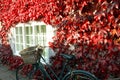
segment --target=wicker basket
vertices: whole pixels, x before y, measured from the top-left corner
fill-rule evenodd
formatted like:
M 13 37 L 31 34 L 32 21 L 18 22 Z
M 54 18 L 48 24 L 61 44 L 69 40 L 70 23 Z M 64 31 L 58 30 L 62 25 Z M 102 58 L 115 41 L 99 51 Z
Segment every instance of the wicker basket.
M 38 54 L 43 52 L 43 49 L 41 49 L 42 51 L 38 53 L 36 50 L 36 47 L 38 46 L 31 46 L 33 47 L 29 47 L 25 49 L 23 49 L 22 52 L 21 50 L 19 54 L 20 54 L 24 62 L 24 63 L 31 64 L 36 63 L 39 58 L 40 60 L 40 55 L 42 54 Z

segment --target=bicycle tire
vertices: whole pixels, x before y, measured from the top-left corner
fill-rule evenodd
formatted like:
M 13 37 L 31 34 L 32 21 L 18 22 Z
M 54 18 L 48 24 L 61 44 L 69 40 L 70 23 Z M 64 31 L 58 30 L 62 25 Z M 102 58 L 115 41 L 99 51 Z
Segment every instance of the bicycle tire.
M 23 70 L 23 68 L 25 64 L 21 65 L 16 69 L 16 80 L 29 80 L 29 78 L 27 74 L 26 76 Z
M 97 77 L 96 77 L 92 74 L 89 72 L 82 70 L 73 70 L 75 71 L 68 72 L 62 80 L 98 80 Z
M 38 69 L 33 71 L 30 73 L 30 75 L 29 79 L 32 80 L 46 80 L 46 78 L 45 78 L 43 73 Z

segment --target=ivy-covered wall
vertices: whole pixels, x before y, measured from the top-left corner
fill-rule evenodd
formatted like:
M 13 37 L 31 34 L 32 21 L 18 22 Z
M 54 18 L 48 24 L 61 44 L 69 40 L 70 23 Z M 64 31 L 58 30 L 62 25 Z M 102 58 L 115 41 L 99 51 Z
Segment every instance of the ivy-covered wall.
M 56 36 L 53 37 L 54 42 L 49 44 L 54 50 L 57 54 L 53 60 L 52 60 L 55 65 L 56 66 L 61 65 L 61 61 L 62 61 L 58 54 L 63 53 L 76 55 L 77 61 L 78 66 L 75 68 L 87 70 L 93 73 L 97 76 L 102 79 L 108 78 L 110 75 L 118 77 L 120 73 L 120 0 L 13 0 L 2 0 L 1 2 L 0 0 L 0 5 L 1 9 L 0 10 L 0 21 L 2 22 L 2 26 L 3 26 L 0 32 L 0 36 L 2 39 L 3 44 L 7 44 L 7 34 L 9 31 L 9 29 L 15 25 L 20 22 L 26 22 L 34 20 L 37 21 L 44 21 L 45 23 L 53 25 L 53 27 L 57 27 L 57 32 Z M 73 47 L 72 49 L 70 48 Z

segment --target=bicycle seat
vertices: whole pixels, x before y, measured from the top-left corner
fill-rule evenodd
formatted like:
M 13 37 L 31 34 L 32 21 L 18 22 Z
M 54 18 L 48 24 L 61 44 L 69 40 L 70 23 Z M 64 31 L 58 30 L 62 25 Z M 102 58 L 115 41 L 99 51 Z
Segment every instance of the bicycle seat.
M 75 56 L 74 55 L 66 54 L 60 54 L 62 57 L 68 60 L 76 59 L 75 58 Z

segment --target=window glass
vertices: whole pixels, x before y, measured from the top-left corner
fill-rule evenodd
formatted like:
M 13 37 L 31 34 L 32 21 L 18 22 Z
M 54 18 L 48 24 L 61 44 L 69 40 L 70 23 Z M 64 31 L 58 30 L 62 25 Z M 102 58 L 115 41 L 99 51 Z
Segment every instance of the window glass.
M 23 36 L 21 34 L 19 37 L 19 42 L 22 43 L 23 43 Z
M 18 28 L 20 27 L 16 27 L 16 34 L 19 34 L 19 29 Z
M 25 38 L 27 39 L 25 39 L 26 41 L 25 40 L 26 44 L 30 44 L 30 36 L 26 36 Z
M 27 23 L 29 24 L 25 23 L 22 23 L 16 26 L 13 30 L 13 35 L 15 39 L 14 38 L 15 42 L 14 40 L 15 48 L 14 47 L 15 51 L 14 49 L 15 52 L 14 53 L 18 54 L 20 51 L 28 47 L 38 45 L 38 44 L 42 46 L 48 46 L 48 43 L 51 38 L 53 35 L 52 35 L 54 32 L 50 26 L 43 24 L 42 24 L 38 22 L 39 23 L 35 22 L 36 23 L 32 22 L 34 23 Z M 43 54 L 44 57 L 48 56 L 48 52 L 50 51 L 45 51 Z
M 16 44 L 16 50 L 17 50 L 19 51 L 23 49 L 23 45 L 21 44 Z
M 19 36 L 17 34 L 16 39 L 17 44 L 19 41 Z
M 31 35 L 33 33 L 32 26 L 26 26 L 25 29 L 25 34 L 27 35 Z
M 25 34 L 28 35 L 29 35 L 29 26 L 26 26 L 25 29 Z
M 16 50 L 19 51 L 19 44 L 16 43 L 15 47 L 16 45 Z
M 35 28 L 35 34 L 39 34 L 40 32 L 40 25 L 36 25 Z
M 46 25 L 41 25 L 41 33 L 46 33 Z
M 22 28 L 20 26 L 18 29 L 19 34 L 21 35 L 23 32 L 22 33 Z

